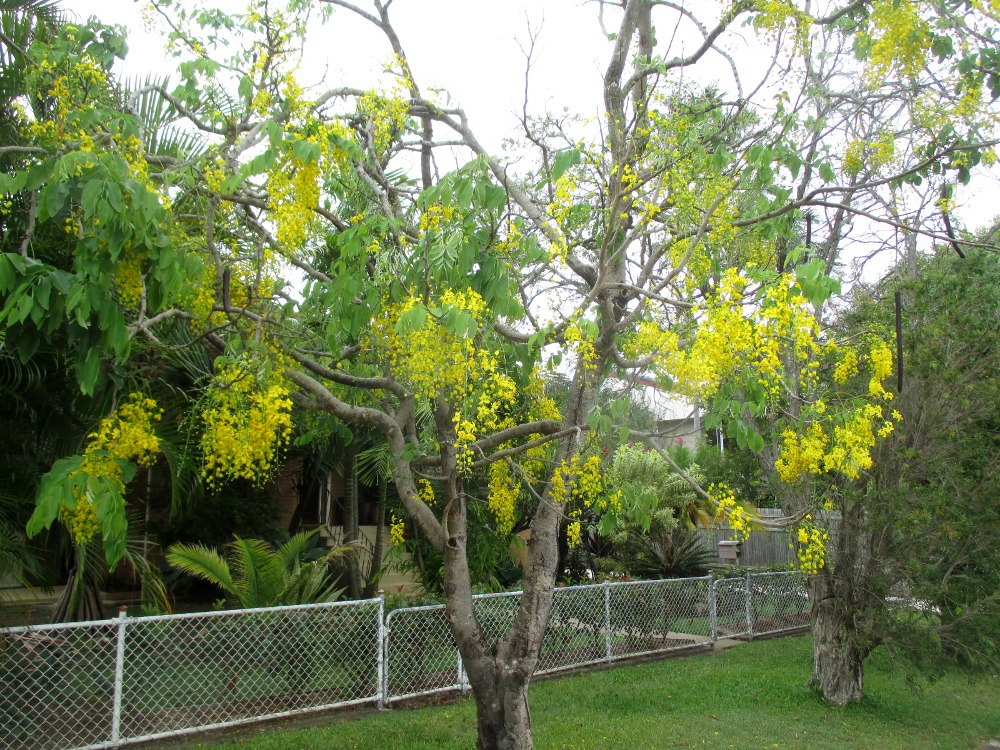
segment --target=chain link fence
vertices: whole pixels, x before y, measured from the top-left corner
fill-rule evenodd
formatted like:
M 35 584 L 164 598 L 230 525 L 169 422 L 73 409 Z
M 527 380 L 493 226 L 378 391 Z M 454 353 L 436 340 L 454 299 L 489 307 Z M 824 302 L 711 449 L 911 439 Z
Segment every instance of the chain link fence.
M 137 618 L 122 617 L 105 621 L 0 630 L 0 748 L 7 750 L 62 750 L 66 748 L 99 748 L 324 708 L 377 700 L 381 694 L 383 599 L 351 602 Z
M 102 748 L 316 710 L 365 703 L 384 704 L 407 697 L 469 687 L 442 605 L 397 609 L 386 614 L 384 598 L 354 602 L 132 618 L 0 630 L 0 750 L 58 750 Z M 645 582 L 616 582 L 556 589 L 537 674 L 679 649 L 710 647 L 719 638 L 746 637 L 790 630 L 808 624 L 808 598 L 801 574 L 767 573 L 732 579 L 695 578 Z M 521 592 L 476 596 L 476 614 L 488 642 L 495 643 L 510 630 Z

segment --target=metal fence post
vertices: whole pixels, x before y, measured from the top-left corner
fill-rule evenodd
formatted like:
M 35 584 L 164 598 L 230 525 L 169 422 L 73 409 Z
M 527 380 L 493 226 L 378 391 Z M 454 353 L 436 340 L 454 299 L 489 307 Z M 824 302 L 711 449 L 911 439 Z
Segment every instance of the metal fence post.
M 611 623 L 610 600 L 610 581 L 606 579 L 603 583 L 604 603 L 605 629 L 605 645 L 606 649 L 605 660 L 609 663 L 612 659 L 612 646 Z
M 387 667 L 386 663 L 388 649 L 385 604 L 385 592 L 380 589 L 377 593 L 378 601 L 377 615 L 378 619 L 377 652 L 377 709 L 385 709 L 387 697 Z
M 719 579 L 711 580 L 710 578 L 708 589 L 708 603 L 710 626 L 710 636 L 713 649 L 718 637 L 718 624 L 717 601 L 717 596 L 716 587 Z
M 113 690 L 112 721 L 111 725 L 110 742 L 115 745 L 120 740 L 120 730 L 123 684 L 125 640 L 127 617 L 125 606 L 120 606 L 117 626 L 116 647 L 115 672 Z
M 748 636 L 749 640 L 752 640 L 753 636 L 753 603 L 752 598 L 753 596 L 751 582 L 751 573 L 747 570 L 745 586 L 746 594 L 746 616 Z

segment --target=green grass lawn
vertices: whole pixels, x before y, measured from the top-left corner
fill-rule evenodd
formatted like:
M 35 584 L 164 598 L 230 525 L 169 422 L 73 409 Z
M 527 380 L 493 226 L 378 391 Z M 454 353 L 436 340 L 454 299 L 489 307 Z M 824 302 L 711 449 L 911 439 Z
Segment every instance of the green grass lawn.
M 975 748 L 986 739 L 1000 735 L 1000 679 L 996 676 L 972 682 L 960 674 L 949 674 L 915 692 L 879 653 L 870 661 L 866 676 L 866 700 L 845 710 L 828 707 L 806 685 L 811 661 L 809 640 L 804 636 L 751 643 L 712 655 L 705 654 L 539 682 L 530 689 L 537 749 L 637 750 L 686 747 L 713 748 L 912 750 Z M 408 711 L 394 711 L 353 721 L 332 720 L 326 727 L 302 729 L 246 730 L 246 736 L 210 746 L 235 750 L 286 750 L 467 749 L 475 746 L 474 707 L 470 699 L 453 704 Z

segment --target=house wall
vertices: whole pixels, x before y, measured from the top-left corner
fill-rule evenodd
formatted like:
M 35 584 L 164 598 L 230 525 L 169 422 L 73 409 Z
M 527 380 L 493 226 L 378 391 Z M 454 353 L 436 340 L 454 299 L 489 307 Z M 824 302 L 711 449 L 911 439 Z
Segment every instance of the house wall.
M 688 418 L 668 420 L 661 420 L 657 422 L 657 430 L 659 434 L 657 441 L 660 448 L 665 449 L 676 444 L 681 444 L 691 451 L 696 451 L 703 441 L 702 430 L 699 421 L 693 418 Z

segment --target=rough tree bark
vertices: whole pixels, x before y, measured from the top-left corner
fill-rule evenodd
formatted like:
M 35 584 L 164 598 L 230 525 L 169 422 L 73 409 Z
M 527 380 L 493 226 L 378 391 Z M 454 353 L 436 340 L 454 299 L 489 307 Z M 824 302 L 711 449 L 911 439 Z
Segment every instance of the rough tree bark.
M 813 646 L 813 666 L 810 685 L 821 691 L 826 700 L 841 706 L 860 701 L 863 696 L 864 664 L 865 653 L 860 646 L 858 636 L 849 613 L 833 591 L 832 581 L 827 576 L 816 576 L 811 585 L 811 626 Z
M 881 536 L 867 529 L 863 503 L 858 502 L 844 504 L 839 526 L 834 533 L 826 566 L 809 580 L 813 650 L 813 667 L 810 685 L 819 690 L 827 701 L 842 706 L 862 700 L 864 692 L 864 661 L 877 643 L 874 637 L 873 619 L 882 606 L 882 586 L 872 564 L 877 558 L 872 545 L 879 545 Z

